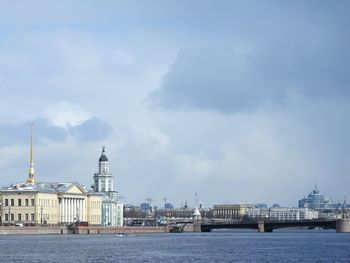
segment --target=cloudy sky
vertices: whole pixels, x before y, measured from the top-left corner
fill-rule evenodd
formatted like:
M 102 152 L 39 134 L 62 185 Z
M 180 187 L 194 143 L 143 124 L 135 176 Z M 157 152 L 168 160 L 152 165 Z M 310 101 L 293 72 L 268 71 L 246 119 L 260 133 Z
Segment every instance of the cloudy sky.
M 126 203 L 139 204 L 150 196 L 159 207 L 164 197 L 178 207 L 187 200 L 190 206 L 195 204 L 195 191 L 204 206 L 222 203 L 252 202 L 293 206 L 312 190 L 316 181 L 320 190 L 337 202 L 350 198 L 350 86 L 350 5 L 348 1 L 224 1 L 181 1 L 0 1 L 0 182 L 2 186 L 26 180 L 29 164 L 29 136 L 30 122 L 34 121 L 36 175 L 39 181 L 77 181 L 91 186 L 102 144 L 106 146 L 106 150 L 115 179 L 115 186 Z

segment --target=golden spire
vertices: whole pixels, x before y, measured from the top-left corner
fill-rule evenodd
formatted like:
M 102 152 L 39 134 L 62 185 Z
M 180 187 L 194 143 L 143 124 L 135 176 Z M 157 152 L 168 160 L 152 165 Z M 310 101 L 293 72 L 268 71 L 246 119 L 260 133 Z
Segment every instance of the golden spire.
M 29 184 L 35 185 L 36 181 L 35 176 L 34 166 L 33 149 L 33 123 L 31 123 L 31 131 L 30 136 L 31 134 L 30 141 L 30 162 L 29 175 L 27 181 L 28 185 Z

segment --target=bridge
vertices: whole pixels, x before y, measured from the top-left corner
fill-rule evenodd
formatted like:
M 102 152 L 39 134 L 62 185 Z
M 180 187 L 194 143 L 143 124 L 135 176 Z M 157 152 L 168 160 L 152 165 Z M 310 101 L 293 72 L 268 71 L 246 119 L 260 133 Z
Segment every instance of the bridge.
M 317 227 L 325 229 L 335 229 L 339 232 L 350 232 L 350 220 L 304 220 L 302 221 L 266 221 L 248 222 L 240 221 L 242 222 L 227 223 L 201 224 L 201 232 L 210 232 L 215 229 L 256 229 L 260 232 L 272 232 L 274 229 L 285 228 L 302 227 L 313 228 Z

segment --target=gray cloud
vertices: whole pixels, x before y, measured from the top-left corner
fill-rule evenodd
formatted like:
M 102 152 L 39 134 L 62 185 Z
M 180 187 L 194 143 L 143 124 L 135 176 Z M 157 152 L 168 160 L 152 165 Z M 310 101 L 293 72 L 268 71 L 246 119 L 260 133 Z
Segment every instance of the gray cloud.
M 109 135 L 112 130 L 112 127 L 107 123 L 95 117 L 92 118 L 85 121 L 81 124 L 70 129 L 70 133 L 77 139 L 84 142 L 89 141 L 99 141 L 104 139 Z
M 252 49 L 247 52 L 239 51 L 232 48 L 207 48 L 182 50 L 168 72 L 163 78 L 163 83 L 159 89 L 150 94 L 150 101 L 157 106 L 168 109 L 208 109 L 226 113 L 253 110 L 268 106 L 283 105 L 292 95 L 305 96 L 311 98 L 336 97 L 349 97 L 350 91 L 347 86 L 350 81 L 350 75 L 347 70 L 350 66 L 350 54 L 339 51 L 337 45 L 315 48 L 311 46 L 296 46 L 292 47 L 276 45 Z
M 58 126 L 52 125 L 48 119 L 42 118 L 36 119 L 34 122 L 34 137 L 37 144 L 42 144 L 49 140 L 53 142 L 62 142 L 68 138 L 69 136 L 74 138 L 75 140 L 89 142 L 104 140 L 111 132 L 111 126 L 105 122 L 96 117 L 94 117 L 85 121 L 78 125 L 64 128 Z M 29 143 L 30 133 L 30 122 L 24 122 L 22 123 L 9 124 L 7 123 L 0 123 L 1 136 L 0 137 L 0 146 L 16 144 Z

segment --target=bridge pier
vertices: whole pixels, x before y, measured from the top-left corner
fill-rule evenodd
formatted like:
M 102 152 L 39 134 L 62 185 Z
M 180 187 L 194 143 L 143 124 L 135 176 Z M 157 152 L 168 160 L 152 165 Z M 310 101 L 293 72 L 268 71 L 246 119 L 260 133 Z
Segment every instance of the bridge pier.
M 261 233 L 265 232 L 265 230 L 264 221 L 258 221 L 258 232 Z
M 336 232 L 339 233 L 350 233 L 350 219 L 338 219 L 336 222 Z

